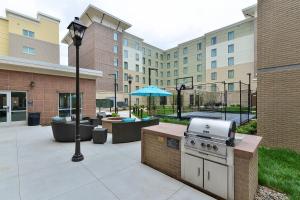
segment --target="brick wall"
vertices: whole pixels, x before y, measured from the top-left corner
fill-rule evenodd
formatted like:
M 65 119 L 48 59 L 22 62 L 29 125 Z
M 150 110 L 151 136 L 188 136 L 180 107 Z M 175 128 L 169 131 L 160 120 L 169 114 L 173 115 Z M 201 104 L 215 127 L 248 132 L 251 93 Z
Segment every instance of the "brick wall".
M 46 124 L 50 123 L 51 117 L 58 115 L 58 103 L 59 93 L 67 92 L 68 93 L 75 93 L 75 78 L 67 77 L 46 75 L 31 73 L 0 70 L 0 90 L 17 91 L 27 91 L 27 101 L 32 101 L 33 105 L 28 107 L 28 112 L 41 112 L 41 124 Z M 95 116 L 96 109 L 96 105 L 95 98 L 96 100 L 95 87 L 95 80 L 81 79 L 80 82 L 80 88 L 83 93 L 83 116 Z M 31 81 L 35 82 L 35 88 L 30 88 L 29 85 Z
M 300 33 L 300 1 L 288 0 L 258 0 L 257 40 L 257 57 L 258 79 L 258 94 L 257 98 L 258 104 L 258 134 L 263 136 L 263 144 L 267 146 L 288 148 L 300 151 L 300 139 L 299 135 L 300 125 L 300 107 L 299 103 L 300 95 Z
M 244 200 L 248 199 L 250 200 L 254 199 L 254 198 L 258 184 L 258 155 L 257 151 L 256 151 L 251 159 L 236 155 L 235 153 L 234 161 L 235 171 L 235 177 L 234 181 L 235 187 L 235 200 Z
M 115 30 L 102 25 L 98 23 L 94 23 L 88 27 L 84 36 L 82 43 L 80 47 L 80 66 L 82 67 L 99 70 L 103 72 L 103 77 L 97 78 L 96 85 L 96 91 L 114 91 L 114 81 L 113 77 L 108 75 L 115 73 L 115 68 L 113 64 L 115 55 L 118 59 L 118 65 L 119 77 L 117 81 L 119 91 L 123 91 L 123 86 L 122 49 L 122 33 L 118 31 L 118 41 L 114 41 L 113 34 Z M 75 66 L 75 47 L 73 44 L 69 46 L 68 52 L 68 56 L 69 64 Z M 118 45 L 118 54 L 114 55 L 113 51 L 113 47 L 115 44 Z
M 142 152 L 142 163 L 146 164 L 172 177 L 180 180 L 181 178 L 181 155 L 180 150 L 170 149 L 172 148 L 167 147 L 167 141 L 166 137 L 163 137 L 159 136 L 149 133 L 147 133 L 147 130 L 142 130 L 142 147 L 143 145 Z

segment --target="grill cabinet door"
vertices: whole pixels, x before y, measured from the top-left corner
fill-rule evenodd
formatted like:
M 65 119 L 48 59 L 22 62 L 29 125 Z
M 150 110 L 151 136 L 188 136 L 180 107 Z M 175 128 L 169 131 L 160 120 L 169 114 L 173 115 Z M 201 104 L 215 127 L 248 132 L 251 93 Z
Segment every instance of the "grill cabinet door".
M 183 166 L 184 164 L 183 171 L 183 178 L 184 180 L 197 186 L 203 188 L 203 159 L 187 154 L 184 153 L 183 156 Z
M 227 166 L 205 160 L 204 161 L 204 189 L 216 195 L 225 199 L 227 199 L 227 184 L 228 178 L 227 176 L 228 174 L 227 170 Z

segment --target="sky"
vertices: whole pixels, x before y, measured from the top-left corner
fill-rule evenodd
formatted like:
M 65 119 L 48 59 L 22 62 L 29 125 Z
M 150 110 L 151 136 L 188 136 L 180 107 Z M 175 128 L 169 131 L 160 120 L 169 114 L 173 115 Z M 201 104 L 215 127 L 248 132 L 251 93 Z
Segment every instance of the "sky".
M 255 0 L 146 0 L 56 0 L 0 0 L 0 16 L 5 17 L 5 8 L 10 9 L 35 18 L 38 11 L 60 19 L 60 41 L 68 31 L 66 27 L 73 20 L 75 16 L 80 16 L 89 4 L 91 4 L 133 25 L 126 31 L 144 39 L 145 42 L 163 49 L 171 48 L 181 43 L 201 36 L 206 33 L 242 20 L 244 17 L 241 10 L 258 2 Z M 67 46 L 64 44 L 60 44 L 60 63 L 66 65 L 68 58 Z

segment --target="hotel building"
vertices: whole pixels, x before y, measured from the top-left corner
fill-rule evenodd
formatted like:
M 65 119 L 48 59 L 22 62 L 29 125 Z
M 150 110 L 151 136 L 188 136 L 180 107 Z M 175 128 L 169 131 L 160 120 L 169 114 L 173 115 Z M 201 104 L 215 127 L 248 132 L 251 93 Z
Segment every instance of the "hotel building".
M 88 27 L 81 50 L 81 66 L 91 69 L 97 69 L 103 71 L 104 76 L 97 79 L 96 95 L 97 99 L 109 99 L 114 100 L 113 83 L 113 77 L 108 74 L 116 73 L 118 78 L 118 84 L 117 101 L 128 102 L 129 93 L 128 75 L 133 76 L 132 91 L 133 91 L 149 84 L 149 68 L 154 68 L 158 71 L 152 71 L 151 78 L 151 84 L 171 91 L 175 91 L 175 80 L 180 77 L 184 77 L 193 76 L 194 84 L 196 85 L 195 89 L 199 89 L 200 85 L 209 83 L 211 91 L 221 90 L 216 83 L 226 81 L 228 87 L 228 91 L 238 90 L 237 85 L 232 82 L 242 81 L 244 83 L 248 83 L 248 73 L 252 73 L 252 90 L 256 91 L 255 43 L 256 39 L 256 5 L 241 10 L 246 18 L 241 21 L 208 33 L 195 39 L 179 44 L 175 47 L 164 50 L 147 43 L 141 38 L 125 31 L 132 26 L 130 24 L 90 4 L 79 19 Z M 73 64 L 75 60 L 74 55 L 74 49 L 68 33 L 61 42 L 69 44 L 69 63 Z M 132 103 L 139 105 L 146 105 L 146 98 L 140 97 L 132 97 Z M 171 104 L 171 98 L 169 98 L 166 104 Z
M 69 116 L 74 113 L 75 109 L 75 67 L 60 65 L 59 38 L 59 26 L 60 20 L 42 13 L 38 13 L 36 19 L 10 10 L 6 10 L 6 17 L 0 18 L 0 125 L 4 125 L 16 123 L 26 123 L 29 112 L 40 112 L 41 124 L 49 124 L 53 116 Z M 101 72 L 95 70 L 81 69 L 81 107 L 82 115 L 87 116 L 95 116 L 95 101 L 96 97 L 95 92 L 95 81 L 97 77 L 101 76 Z

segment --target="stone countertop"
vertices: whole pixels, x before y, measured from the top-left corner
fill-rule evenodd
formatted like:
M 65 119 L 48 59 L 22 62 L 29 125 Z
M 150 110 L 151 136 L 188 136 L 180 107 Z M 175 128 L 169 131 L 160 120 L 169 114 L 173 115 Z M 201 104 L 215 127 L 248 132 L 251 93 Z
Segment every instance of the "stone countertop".
M 236 133 L 236 138 L 241 138 L 236 140 L 238 141 L 235 144 L 234 150 L 235 156 L 237 156 L 247 158 L 251 158 L 254 154 L 258 148 L 260 143 L 262 139 L 262 137 L 253 135 L 240 134 Z
M 237 133 L 236 136 L 236 144 L 234 148 L 235 155 L 241 157 L 248 158 L 248 159 L 252 157 L 256 151 L 262 139 L 262 137 L 258 136 L 242 134 Z M 180 139 L 185 136 L 184 135 L 184 131 L 186 131 L 188 126 L 175 124 L 167 123 L 161 123 L 158 125 L 147 127 L 142 128 L 142 130 L 147 130 L 147 131 L 157 135 L 170 137 L 173 138 Z
M 180 138 L 184 137 L 184 133 L 187 129 L 188 128 L 184 125 L 182 125 L 167 123 L 161 123 L 160 121 L 159 125 L 151 126 L 142 128 L 142 130 L 147 130 L 148 133 L 149 131 L 154 134 L 162 136 L 165 136 L 177 139 L 182 139 Z

